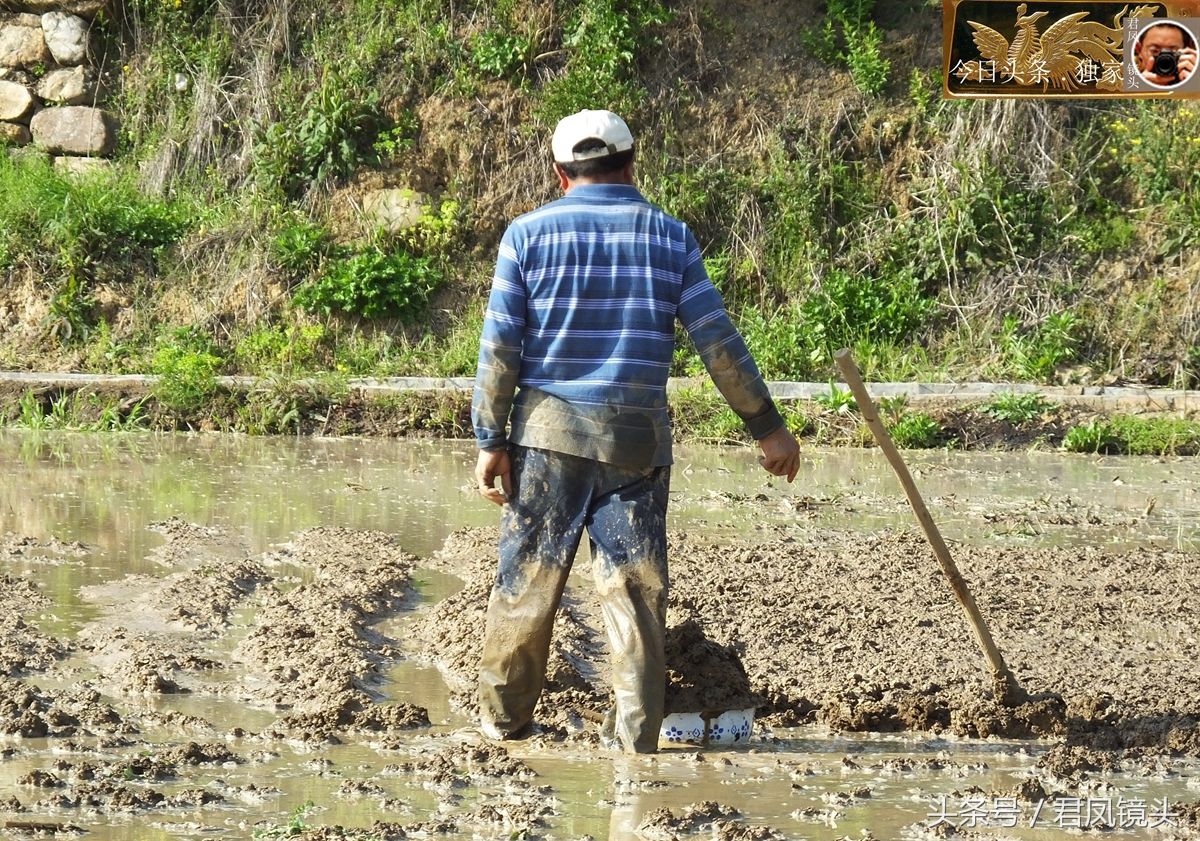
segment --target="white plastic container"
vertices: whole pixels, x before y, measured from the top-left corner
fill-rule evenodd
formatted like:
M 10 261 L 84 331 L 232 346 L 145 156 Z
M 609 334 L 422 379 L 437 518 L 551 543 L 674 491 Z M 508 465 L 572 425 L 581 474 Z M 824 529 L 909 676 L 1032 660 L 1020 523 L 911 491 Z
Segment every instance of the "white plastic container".
M 674 713 L 665 716 L 660 732 L 660 744 L 730 745 L 744 743 L 748 741 L 753 728 L 754 708 L 730 710 L 706 719 L 699 713 Z

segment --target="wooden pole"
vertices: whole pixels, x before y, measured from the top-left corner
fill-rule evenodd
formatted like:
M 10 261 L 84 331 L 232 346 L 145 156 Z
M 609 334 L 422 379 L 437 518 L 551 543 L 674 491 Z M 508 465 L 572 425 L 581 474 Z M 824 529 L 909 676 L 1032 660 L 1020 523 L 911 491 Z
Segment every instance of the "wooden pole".
M 878 412 L 867 391 L 850 350 L 842 349 L 834 353 L 834 359 L 856 400 L 860 413 L 882 451 L 898 477 L 910 504 L 957 599 L 965 611 L 992 673 L 995 698 L 1002 704 L 1012 707 L 1028 701 L 1029 697 L 1006 665 L 966 582 L 961 575 L 902 458 L 879 417 Z

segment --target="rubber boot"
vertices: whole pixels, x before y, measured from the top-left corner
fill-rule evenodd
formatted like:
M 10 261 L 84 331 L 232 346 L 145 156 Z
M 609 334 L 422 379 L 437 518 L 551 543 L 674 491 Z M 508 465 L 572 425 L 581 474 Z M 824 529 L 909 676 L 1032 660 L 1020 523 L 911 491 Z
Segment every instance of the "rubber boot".
M 479 681 L 480 725 L 485 735 L 493 739 L 519 738 L 528 732 L 537 702 L 543 688 L 554 619 L 569 570 L 535 563 L 528 564 L 515 592 L 498 584 L 493 586 L 489 599 Z
M 666 515 L 669 486 L 669 466 L 646 471 L 636 479 L 596 499 L 588 529 L 592 543 L 593 575 L 602 610 L 610 652 L 614 704 L 601 731 L 601 739 L 617 745 L 626 752 L 649 753 L 657 751 L 665 701 L 665 624 L 668 584 L 666 549 Z
M 515 445 L 511 450 L 513 496 L 502 512 L 498 573 L 489 597 L 478 687 L 481 729 L 491 739 L 518 738 L 527 733 L 544 683 L 554 619 L 581 537 L 592 492 L 590 472 L 595 462 Z
M 610 650 L 614 706 L 608 711 L 601 733 L 601 741 L 607 746 L 635 753 L 652 753 L 657 751 L 665 700 L 665 625 L 667 582 L 663 565 L 652 562 L 616 567 L 608 566 L 601 557 L 595 561 L 597 590 L 600 596 Z

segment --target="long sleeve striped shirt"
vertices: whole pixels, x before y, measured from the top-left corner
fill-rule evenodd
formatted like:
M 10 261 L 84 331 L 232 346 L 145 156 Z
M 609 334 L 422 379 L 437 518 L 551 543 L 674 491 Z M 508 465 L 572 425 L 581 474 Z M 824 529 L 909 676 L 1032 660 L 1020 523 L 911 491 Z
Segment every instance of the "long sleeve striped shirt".
M 675 341 L 674 322 L 678 318 L 691 338 L 720 392 L 757 440 L 784 424 L 743 340 L 730 321 L 721 298 L 705 272 L 698 243 L 686 225 L 651 205 L 634 186 L 586 183 L 572 188 L 564 197 L 516 219 L 503 235 L 485 317 L 472 408 L 472 418 L 479 448 L 494 449 L 510 442 L 630 467 L 658 466 L 672 463 L 666 387 Z

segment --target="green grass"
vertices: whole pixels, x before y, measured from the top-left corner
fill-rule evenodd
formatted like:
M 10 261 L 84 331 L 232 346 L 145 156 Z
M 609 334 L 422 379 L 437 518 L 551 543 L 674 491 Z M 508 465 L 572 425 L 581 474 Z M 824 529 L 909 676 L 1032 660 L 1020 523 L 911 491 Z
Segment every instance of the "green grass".
M 0 271 L 10 274 L 31 273 L 45 287 L 50 309 L 43 324 L 47 332 L 65 343 L 83 340 L 95 325 L 93 286 L 115 276 L 138 272 L 153 272 L 166 249 L 179 241 L 203 216 L 203 212 L 188 200 L 162 200 L 146 196 L 137 188 L 134 177 L 120 168 L 73 178 L 54 169 L 47 160 L 37 156 L 0 154 Z
M 1015 426 L 1021 426 L 1045 415 L 1055 405 L 1039 394 L 1033 393 L 1015 393 L 1007 392 L 998 395 L 981 406 L 978 411 L 994 419 L 1009 423 Z
M 855 399 L 849 389 L 842 389 L 831 381 L 829 385 L 829 392 L 825 394 L 819 394 L 814 398 L 815 402 L 829 412 L 844 415 L 858 412 L 858 407 Z
M 942 445 L 943 431 L 939 423 L 928 414 L 916 412 L 904 413 L 898 420 L 888 425 L 888 433 L 898 448 L 905 449 L 928 449 Z
M 678 390 L 670 396 L 669 400 L 673 426 L 678 437 L 686 441 L 722 444 L 748 441 L 749 437 L 741 420 L 721 399 L 713 387 L 707 385 L 699 388 Z
M 157 401 L 177 415 L 187 417 L 202 412 L 217 390 L 217 375 L 222 363 L 221 358 L 214 354 L 207 339 L 188 330 L 182 330 L 163 338 L 153 356 L 151 372 L 159 377 L 152 390 Z
M 62 430 L 97 432 L 125 432 L 149 429 L 149 420 L 146 410 L 146 398 L 129 400 L 94 393 L 64 392 L 41 396 L 33 392 L 26 392 L 12 411 L 0 413 L 0 425 L 37 431 Z
M 1200 423 L 1182 418 L 1117 415 L 1110 418 L 1094 420 L 1071 428 L 1065 436 L 1063 446 L 1068 451 L 1086 453 L 1114 453 L 1132 455 L 1194 455 L 1200 452 Z

